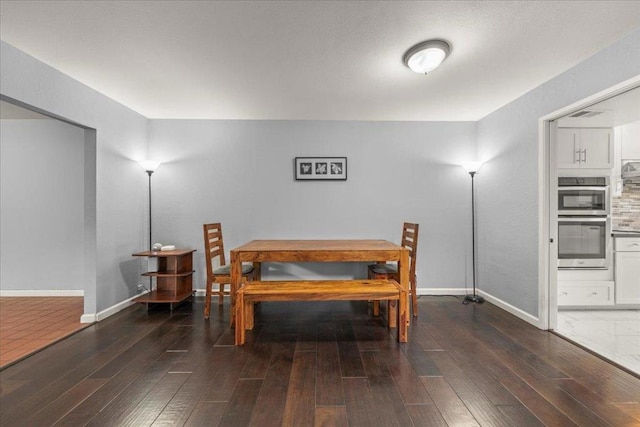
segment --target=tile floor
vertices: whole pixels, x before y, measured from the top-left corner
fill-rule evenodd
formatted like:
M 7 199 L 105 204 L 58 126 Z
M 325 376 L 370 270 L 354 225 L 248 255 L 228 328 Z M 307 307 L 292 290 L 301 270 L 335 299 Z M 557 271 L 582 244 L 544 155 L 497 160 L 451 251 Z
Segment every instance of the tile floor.
M 83 297 L 0 297 L 0 369 L 29 355 L 89 325 L 80 323 L 80 318 L 83 313 Z
M 588 310 L 572 311 L 563 310 L 558 312 L 558 327 L 556 332 L 588 348 L 628 369 L 640 374 L 640 310 Z

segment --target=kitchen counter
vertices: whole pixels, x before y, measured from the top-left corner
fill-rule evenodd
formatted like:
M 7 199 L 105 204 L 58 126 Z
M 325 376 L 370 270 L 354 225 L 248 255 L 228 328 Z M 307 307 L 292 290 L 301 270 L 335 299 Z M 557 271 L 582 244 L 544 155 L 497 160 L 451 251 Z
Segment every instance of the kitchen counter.
M 613 231 L 612 232 L 612 236 L 617 238 L 624 237 L 640 237 L 640 231 L 632 231 L 624 230 L 626 231 L 620 230 L 615 230 Z

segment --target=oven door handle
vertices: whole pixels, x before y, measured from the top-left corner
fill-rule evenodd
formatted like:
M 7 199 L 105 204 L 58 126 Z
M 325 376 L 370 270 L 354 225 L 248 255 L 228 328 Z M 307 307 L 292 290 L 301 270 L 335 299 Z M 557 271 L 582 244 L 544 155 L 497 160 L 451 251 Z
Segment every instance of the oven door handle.
M 559 186 L 557 191 L 563 191 L 567 190 L 572 191 L 578 190 L 595 191 L 606 191 L 608 187 L 604 186 Z
M 578 217 L 559 217 L 557 222 L 587 222 L 592 223 L 590 222 L 606 223 L 608 218 L 604 217 L 598 218 Z

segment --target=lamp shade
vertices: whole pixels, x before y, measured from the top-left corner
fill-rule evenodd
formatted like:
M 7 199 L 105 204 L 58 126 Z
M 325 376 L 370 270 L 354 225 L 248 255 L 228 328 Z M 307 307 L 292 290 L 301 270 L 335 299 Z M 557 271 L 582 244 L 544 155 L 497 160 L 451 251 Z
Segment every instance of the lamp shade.
M 462 164 L 461 166 L 469 173 L 474 173 L 478 172 L 478 171 L 482 165 L 482 162 L 478 161 L 474 161 L 472 162 L 467 162 Z
M 440 65 L 448 55 L 450 51 L 450 45 L 446 42 L 442 40 L 430 40 L 418 44 L 409 49 L 404 56 L 404 63 L 414 72 L 422 74 L 426 74 L 432 71 Z
M 142 160 L 138 162 L 144 170 L 150 172 L 148 171 L 153 172 L 160 166 L 161 162 L 156 160 Z

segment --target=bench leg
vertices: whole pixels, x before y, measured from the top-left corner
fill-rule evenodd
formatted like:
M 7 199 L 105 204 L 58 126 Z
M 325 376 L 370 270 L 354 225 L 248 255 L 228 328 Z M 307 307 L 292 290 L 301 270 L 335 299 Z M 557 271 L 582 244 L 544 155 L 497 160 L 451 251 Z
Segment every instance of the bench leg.
M 236 292 L 235 311 L 236 309 L 235 318 L 235 345 L 243 345 L 245 342 L 245 305 L 243 292 Z
M 248 330 L 252 330 L 254 327 L 254 315 L 255 303 L 245 301 L 245 309 L 244 307 L 245 315 L 245 329 Z
M 388 327 L 391 328 L 396 328 L 397 326 L 397 319 L 398 313 L 397 309 L 398 305 L 396 300 L 388 300 L 387 303 L 387 313 Z

